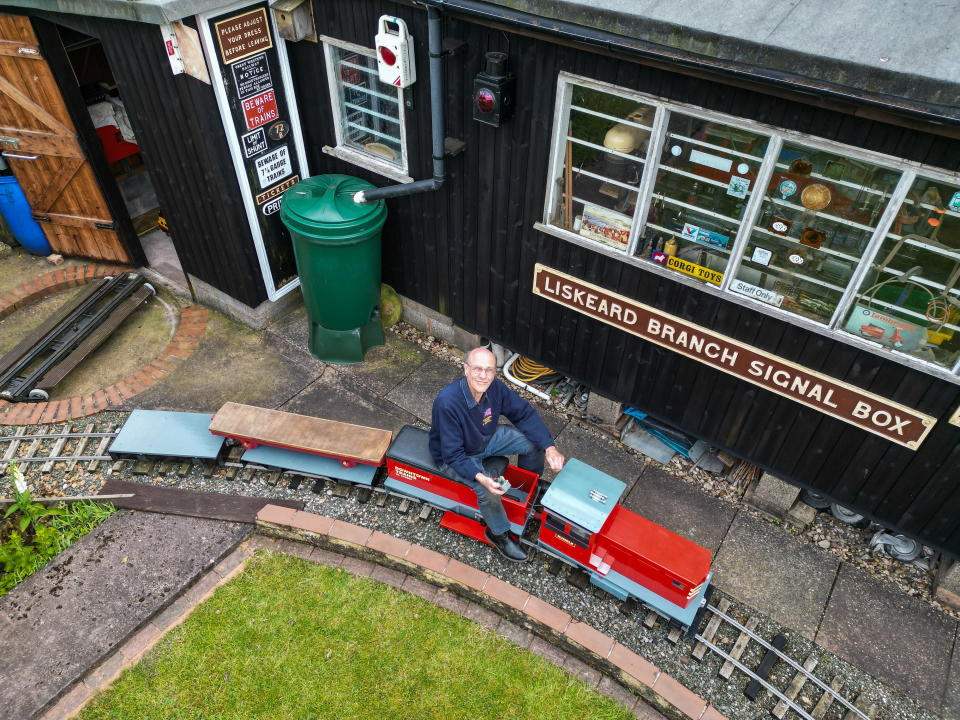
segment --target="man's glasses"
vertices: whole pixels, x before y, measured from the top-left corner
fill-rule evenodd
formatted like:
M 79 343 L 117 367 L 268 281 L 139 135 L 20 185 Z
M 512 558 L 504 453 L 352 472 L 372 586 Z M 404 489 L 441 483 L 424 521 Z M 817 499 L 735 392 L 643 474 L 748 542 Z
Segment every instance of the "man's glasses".
M 478 376 L 495 375 L 496 371 L 496 367 L 484 367 L 468 365 L 468 367 L 472 375 Z

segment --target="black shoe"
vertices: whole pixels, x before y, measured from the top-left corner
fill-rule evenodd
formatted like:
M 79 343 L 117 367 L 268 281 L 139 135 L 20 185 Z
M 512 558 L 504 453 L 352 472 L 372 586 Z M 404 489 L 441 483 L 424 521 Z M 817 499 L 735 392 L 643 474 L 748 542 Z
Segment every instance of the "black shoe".
M 500 535 L 495 535 L 491 533 L 489 529 L 485 529 L 484 536 L 503 557 L 508 560 L 514 562 L 522 562 L 526 561 L 528 557 L 527 553 L 522 550 L 520 546 L 511 539 L 507 533 Z

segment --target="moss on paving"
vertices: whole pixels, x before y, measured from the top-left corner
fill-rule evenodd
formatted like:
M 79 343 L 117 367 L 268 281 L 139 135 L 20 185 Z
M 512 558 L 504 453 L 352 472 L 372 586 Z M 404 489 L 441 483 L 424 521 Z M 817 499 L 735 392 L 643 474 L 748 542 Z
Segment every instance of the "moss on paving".
M 218 590 L 186 620 L 81 713 L 80 720 L 138 719 L 297 720 L 336 718 L 471 720 L 504 718 L 545 719 L 617 719 L 633 717 L 621 707 L 550 663 L 461 617 L 394 588 L 340 571 L 282 555 L 260 554 L 238 577 Z

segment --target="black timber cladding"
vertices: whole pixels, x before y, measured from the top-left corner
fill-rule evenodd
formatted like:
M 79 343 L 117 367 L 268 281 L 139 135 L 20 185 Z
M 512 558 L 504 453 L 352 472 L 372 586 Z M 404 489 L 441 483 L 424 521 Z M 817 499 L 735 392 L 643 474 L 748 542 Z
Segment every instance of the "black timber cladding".
M 814 96 L 807 104 L 604 55 L 447 16 L 444 37 L 465 43 L 458 53 L 446 58 L 446 135 L 466 141 L 465 153 L 446 160 L 447 184 L 440 192 L 392 200 L 384 233 L 384 276 L 401 294 L 452 316 L 456 323 L 532 357 L 611 396 L 729 450 L 798 485 L 818 490 L 846 505 L 954 555 L 960 555 L 959 429 L 945 422 L 960 400 L 960 387 L 819 334 L 533 229 L 543 212 L 558 72 L 565 71 L 681 102 L 954 171 L 960 170 L 960 141 L 819 107 Z M 937 417 L 939 422 L 916 453 L 805 407 L 532 295 L 533 266 L 537 261 Z M 410 175 L 417 180 L 431 176 L 426 12 L 393 3 L 328 0 L 315 6 L 318 33 L 371 48 L 378 16 L 389 13 L 405 19 L 416 42 L 418 78 L 406 113 Z M 292 67 L 312 173 L 343 172 L 386 185 L 386 179 L 322 153 L 321 147 L 335 144 L 322 48 L 309 42 L 290 45 Z M 471 121 L 470 88 L 486 51 L 506 51 L 517 80 L 515 117 L 498 130 Z
M 156 25 L 75 15 L 33 12 L 11 7 L 8 12 L 32 15 L 100 39 L 153 183 L 162 211 L 169 223 L 172 240 L 184 271 L 248 305 L 257 306 L 267 297 L 212 86 L 184 74 L 174 76 L 164 50 L 160 30 Z M 63 85 L 70 79 L 60 72 L 57 79 Z

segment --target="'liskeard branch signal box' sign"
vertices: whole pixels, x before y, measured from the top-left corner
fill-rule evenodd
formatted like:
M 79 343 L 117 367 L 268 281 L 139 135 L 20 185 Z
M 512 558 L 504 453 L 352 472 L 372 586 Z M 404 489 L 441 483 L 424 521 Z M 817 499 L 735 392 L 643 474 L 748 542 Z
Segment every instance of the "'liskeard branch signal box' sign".
M 534 270 L 533 293 L 646 340 L 790 399 L 913 450 L 919 447 L 936 422 L 934 418 L 829 376 L 810 370 L 752 346 L 722 335 L 538 263 Z

